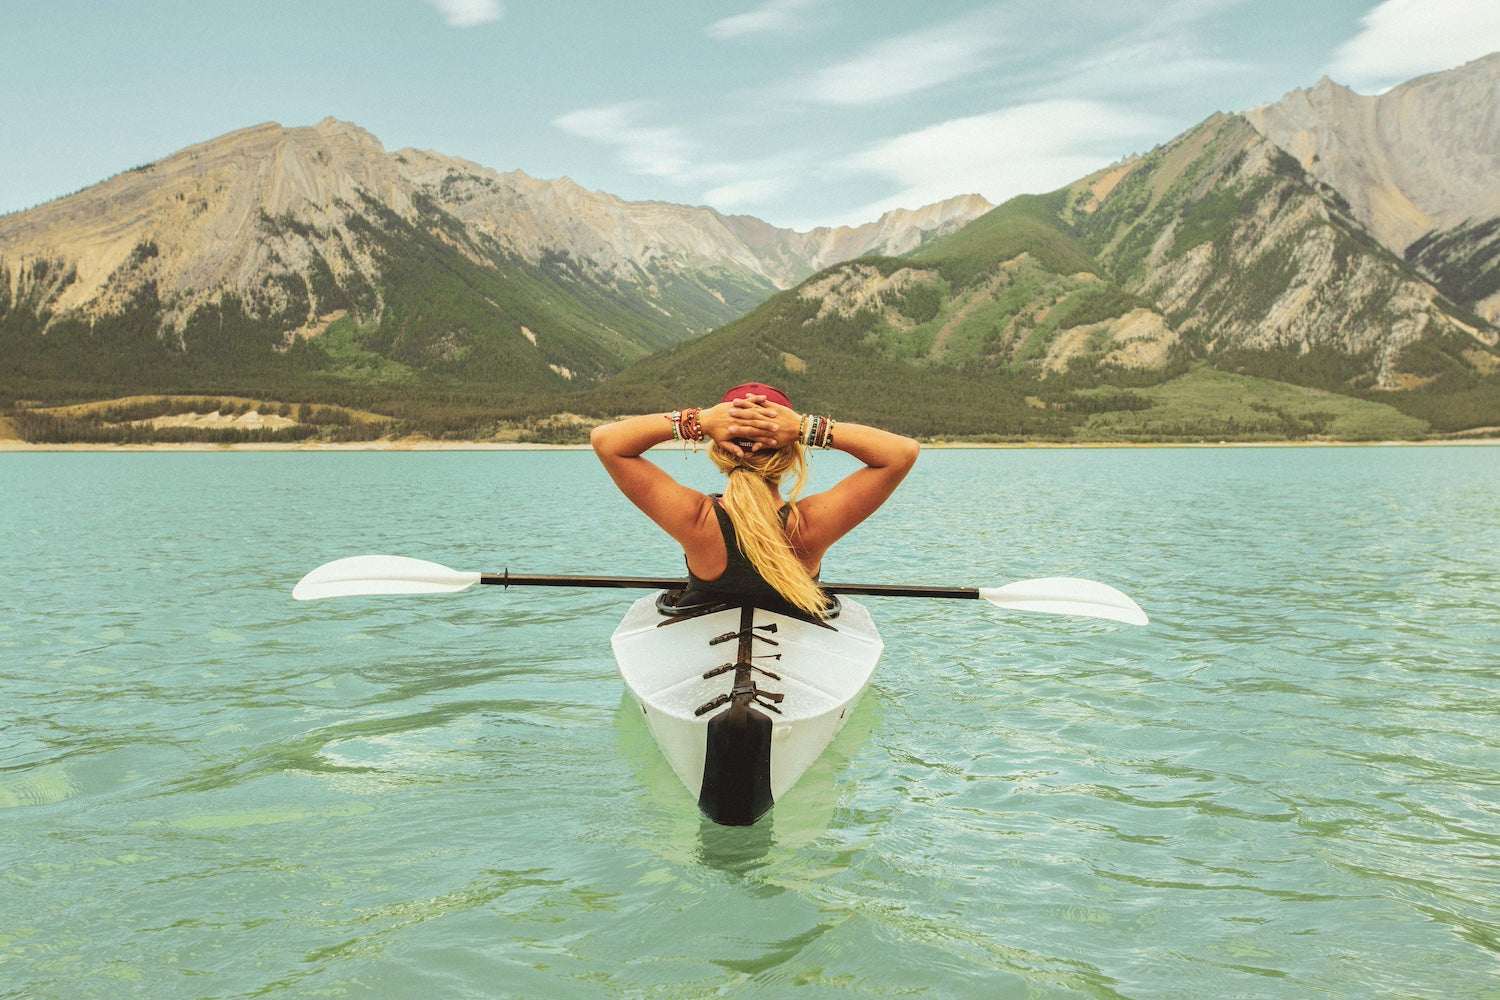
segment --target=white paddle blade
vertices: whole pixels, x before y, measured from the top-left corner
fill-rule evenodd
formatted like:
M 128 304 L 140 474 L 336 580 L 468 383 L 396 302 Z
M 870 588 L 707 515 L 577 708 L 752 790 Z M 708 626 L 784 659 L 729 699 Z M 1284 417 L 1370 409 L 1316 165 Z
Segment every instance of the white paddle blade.
M 1148 618 L 1142 609 L 1127 595 L 1108 585 L 1085 579 L 1065 577 L 1053 577 L 1019 581 L 996 588 L 980 588 L 979 593 L 982 598 L 1004 609 L 1100 618 L 1136 625 L 1148 625 Z
M 343 596 L 446 593 L 458 592 L 480 581 L 480 573 L 456 571 L 436 563 L 398 556 L 367 555 L 340 559 L 323 565 L 310 572 L 295 585 L 292 595 L 296 600 L 309 600 Z

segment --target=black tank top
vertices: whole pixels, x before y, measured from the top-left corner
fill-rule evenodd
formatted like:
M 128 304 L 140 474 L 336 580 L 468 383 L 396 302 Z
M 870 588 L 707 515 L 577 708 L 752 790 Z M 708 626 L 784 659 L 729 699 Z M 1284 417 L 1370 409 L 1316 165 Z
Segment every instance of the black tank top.
M 689 585 L 685 592 L 673 603 L 678 608 L 712 603 L 748 601 L 769 610 L 788 607 L 788 603 L 771 584 L 767 582 L 740 549 L 734 525 L 729 515 L 719 503 L 719 495 L 712 496 L 714 512 L 725 543 L 727 560 L 724 573 L 712 581 L 700 579 L 688 569 Z M 790 505 L 784 505 L 779 512 L 783 527 L 790 512 Z

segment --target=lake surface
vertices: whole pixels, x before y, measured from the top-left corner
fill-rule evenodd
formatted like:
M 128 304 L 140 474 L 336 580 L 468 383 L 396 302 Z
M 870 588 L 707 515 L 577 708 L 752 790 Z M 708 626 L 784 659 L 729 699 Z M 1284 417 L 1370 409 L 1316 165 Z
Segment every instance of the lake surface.
M 826 756 L 759 826 L 737 830 L 706 825 L 624 698 L 607 641 L 632 592 L 475 588 L 459 595 L 292 602 L 292 583 L 322 561 L 369 552 L 415 555 L 465 570 L 626 575 L 680 573 L 681 554 L 614 491 L 589 452 L 10 454 L 0 466 L 0 998 L 395 997 L 822 997 L 1497 997 L 1500 980 L 1500 447 L 928 450 L 900 493 L 829 556 L 825 580 L 975 586 L 1048 575 L 1086 576 L 1125 589 L 1153 616 L 1150 627 L 1003 612 L 980 602 L 867 599 L 887 643 L 873 686 Z M 701 488 L 715 485 L 706 457 L 659 453 L 662 464 Z M 851 468 L 844 455 L 817 455 L 815 486 Z

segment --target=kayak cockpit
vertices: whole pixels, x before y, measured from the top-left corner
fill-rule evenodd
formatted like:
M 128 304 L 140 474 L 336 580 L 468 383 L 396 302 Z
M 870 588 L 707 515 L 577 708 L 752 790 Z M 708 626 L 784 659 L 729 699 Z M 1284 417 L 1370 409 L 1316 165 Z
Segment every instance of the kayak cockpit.
M 690 618 L 743 606 L 741 602 L 714 595 L 682 589 L 660 591 L 655 597 L 655 606 L 659 614 L 670 619 Z M 787 602 L 756 602 L 753 606 L 763 611 L 784 615 L 815 624 L 821 621 L 830 621 L 838 617 L 843 605 L 838 596 L 829 594 L 830 605 L 821 617 L 811 615 Z

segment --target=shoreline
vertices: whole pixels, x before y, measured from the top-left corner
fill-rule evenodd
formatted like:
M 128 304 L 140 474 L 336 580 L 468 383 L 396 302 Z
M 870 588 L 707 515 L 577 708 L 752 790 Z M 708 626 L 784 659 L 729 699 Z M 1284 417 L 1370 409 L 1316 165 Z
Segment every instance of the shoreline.
M 34 444 L 13 439 L 0 440 L 0 454 L 91 452 L 141 453 L 193 452 L 427 452 L 452 451 L 589 451 L 589 444 L 559 444 L 408 439 L 357 442 L 233 443 L 185 442 L 138 444 L 82 443 Z M 1225 448 L 1292 448 L 1434 446 L 1500 446 L 1500 436 L 1425 440 L 1342 441 L 1328 440 L 1307 441 L 1127 442 L 974 442 L 946 441 L 922 442 L 922 449 L 960 450 Z M 678 446 L 671 442 L 653 447 L 652 451 L 669 451 Z

